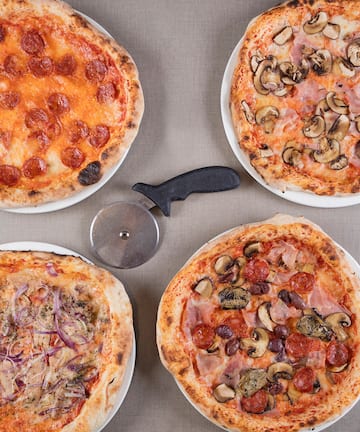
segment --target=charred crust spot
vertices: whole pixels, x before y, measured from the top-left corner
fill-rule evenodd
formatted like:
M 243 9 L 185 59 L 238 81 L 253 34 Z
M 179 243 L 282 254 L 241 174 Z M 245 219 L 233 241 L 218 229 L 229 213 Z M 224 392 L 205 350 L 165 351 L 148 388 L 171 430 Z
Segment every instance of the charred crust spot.
M 78 176 L 78 180 L 81 185 L 86 186 L 94 184 L 98 182 L 101 177 L 101 164 L 99 161 L 95 161 L 90 163 L 82 170 L 81 170 Z
M 121 63 L 123 64 L 128 63 L 129 59 L 129 57 L 125 55 L 124 54 L 121 58 Z
M 244 141 L 249 141 L 250 137 L 248 135 L 244 135 L 243 138 Z
M 256 154 L 254 153 L 250 153 L 249 156 L 250 160 L 254 160 L 256 158 Z
M 180 376 L 182 376 L 186 373 L 187 369 L 188 368 L 185 368 L 181 369 L 178 373 Z
M 299 425 L 301 427 L 305 427 L 306 424 L 304 422 L 300 422 Z
M 299 0 L 293 0 L 289 2 L 288 5 L 290 7 L 296 8 L 296 7 L 300 6 L 300 4 Z
M 107 150 L 105 150 L 101 155 L 101 160 L 103 160 L 103 161 L 107 159 L 108 159 L 109 155 Z
M 332 261 L 336 261 L 336 256 L 334 255 L 332 255 L 328 258 Z
M 115 376 L 113 379 L 109 381 L 108 385 L 111 385 L 115 380 Z
M 312 426 L 317 422 L 317 418 L 316 417 L 312 417 L 312 418 L 308 420 L 307 424 L 310 426 Z
M 127 128 L 132 129 L 133 129 L 137 126 L 136 125 L 134 122 L 130 121 L 127 123 Z
M 166 320 L 168 326 L 170 326 L 172 324 L 173 320 L 174 319 L 170 316 L 168 316 Z
M 121 352 L 119 352 L 116 357 L 117 363 L 119 365 L 123 364 L 122 363 L 123 357 L 123 353 Z
M 139 83 L 138 82 L 134 82 L 133 85 L 135 88 L 139 89 L 140 87 Z
M 40 193 L 41 192 L 34 190 L 32 190 L 28 192 L 28 196 L 31 197 L 36 195 Z

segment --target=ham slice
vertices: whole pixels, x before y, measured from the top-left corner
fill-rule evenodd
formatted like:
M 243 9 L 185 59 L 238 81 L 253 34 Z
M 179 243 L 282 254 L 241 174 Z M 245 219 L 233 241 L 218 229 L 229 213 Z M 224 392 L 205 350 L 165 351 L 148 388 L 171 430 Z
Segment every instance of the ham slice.
M 276 285 L 281 285 L 287 283 L 292 276 L 298 272 L 295 269 L 294 271 L 286 272 L 277 272 L 272 283 Z
M 309 306 L 316 308 L 321 315 L 326 316 L 333 313 L 340 312 L 346 312 L 338 303 L 334 297 L 326 290 L 322 288 L 317 284 L 315 284 L 312 291 L 309 296 L 308 299 Z
M 272 304 L 270 310 L 270 314 L 271 318 L 275 323 L 280 324 L 286 324 L 286 320 L 289 318 L 297 318 L 301 316 L 302 315 L 302 311 L 297 309 L 293 307 L 289 307 L 280 299 L 276 299 Z
M 313 351 L 308 353 L 307 358 L 307 366 L 313 367 L 315 369 L 325 368 L 326 357 L 326 353 L 325 350 L 321 350 L 323 351 Z
M 250 328 L 255 328 L 256 326 L 257 317 L 257 313 L 256 311 L 254 312 L 243 310 L 242 311 L 243 317 L 247 326 Z
M 212 380 L 212 375 L 217 374 L 217 370 L 223 363 L 223 359 L 215 355 L 198 353 L 196 357 L 196 361 L 199 372 L 202 378 L 209 383 L 212 383 L 213 379 Z
M 221 376 L 220 377 L 220 383 L 224 383 L 233 388 L 235 388 L 237 385 L 239 381 L 240 377 L 240 372 L 243 367 L 241 363 L 240 357 L 236 355 L 228 364 L 225 368 Z
M 215 306 L 207 300 L 197 299 L 190 298 L 187 303 L 184 311 L 183 324 L 183 328 L 185 335 L 189 338 L 191 338 L 191 331 L 197 324 L 202 323 L 206 324 L 211 325 L 211 314 L 213 313 Z
M 294 268 L 297 256 L 299 252 L 293 245 L 282 240 L 275 244 L 269 253 L 267 257 L 270 261 L 273 264 L 277 263 L 281 256 L 281 258 L 286 267 L 290 269 Z

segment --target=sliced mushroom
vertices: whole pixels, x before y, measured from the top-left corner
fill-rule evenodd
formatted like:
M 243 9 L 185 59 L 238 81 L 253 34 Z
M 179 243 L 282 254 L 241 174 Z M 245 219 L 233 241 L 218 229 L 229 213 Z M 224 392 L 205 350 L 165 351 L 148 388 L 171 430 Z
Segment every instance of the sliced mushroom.
M 292 405 L 299 399 L 302 394 L 302 393 L 297 390 L 294 385 L 293 382 L 290 382 L 287 390 L 286 394 L 289 400 L 290 404 L 292 404 Z
M 328 132 L 327 137 L 331 139 L 336 139 L 337 141 L 341 141 L 344 139 L 348 132 L 350 127 L 350 120 L 348 116 L 344 115 L 340 115 L 335 121 Z
M 294 166 L 296 167 L 301 166 L 301 152 L 297 149 L 293 147 L 286 147 L 282 154 L 282 158 L 285 163 L 289 165 Z
M 278 45 L 283 45 L 290 40 L 293 35 L 293 30 L 291 26 L 287 26 L 285 27 L 273 37 L 273 41 Z
M 360 115 L 359 115 L 357 116 L 356 116 L 354 120 L 355 122 L 357 131 L 360 132 Z
M 343 364 L 345 365 L 337 366 L 327 366 L 328 371 L 332 372 L 333 373 L 339 373 L 343 371 L 348 367 L 348 363 Z
M 320 136 L 325 130 L 325 125 L 326 127 L 325 121 L 323 117 L 319 115 L 316 115 L 312 117 L 307 121 L 306 121 L 303 129 L 303 133 L 306 137 L 311 138 L 315 138 Z
M 269 338 L 268 334 L 265 329 L 259 328 L 255 328 L 252 333 L 251 338 L 245 338 L 241 339 L 240 344 L 240 348 L 247 351 L 248 356 L 255 358 L 261 357 L 266 351 L 269 342 Z
M 342 342 L 346 340 L 348 338 L 348 334 L 347 333 L 344 329 L 344 327 L 350 327 L 352 323 L 350 316 L 343 312 L 337 312 L 339 313 L 334 313 L 327 316 L 325 319 L 326 324 L 329 325 L 335 334 L 338 341 Z
M 219 293 L 219 298 L 221 305 L 222 309 L 242 309 L 246 307 L 250 300 L 251 296 L 248 290 L 241 287 L 235 288 L 226 288 Z
M 246 263 L 247 261 L 245 257 L 243 256 L 239 256 L 241 257 L 236 258 L 236 262 L 239 267 L 239 269 L 242 269 Z
M 244 99 L 242 102 L 241 100 L 241 106 L 242 104 L 244 114 L 247 120 L 250 124 L 254 124 L 255 122 L 255 117 L 250 107 Z
M 216 273 L 221 275 L 226 273 L 233 264 L 233 258 L 228 255 L 221 255 L 216 261 L 214 267 L 214 269 Z
M 320 32 L 323 31 L 328 23 L 328 18 L 326 13 L 322 11 L 318 13 L 303 25 L 303 28 L 306 34 L 315 34 Z
M 355 70 L 353 65 L 347 60 L 341 57 L 337 57 L 334 62 L 334 70 L 336 74 L 342 75 L 346 77 L 350 77 L 350 78 L 355 76 Z
M 281 71 L 281 81 L 285 84 L 290 85 L 294 85 L 300 83 L 307 75 L 309 71 L 309 64 L 304 58 L 301 63 L 300 67 L 299 67 L 293 63 L 289 62 L 284 62 L 279 65 L 280 73 Z
M 360 141 L 358 141 L 355 146 L 355 148 L 354 152 L 356 157 L 360 159 Z
M 221 283 L 229 283 L 234 284 L 238 279 L 240 270 L 238 265 L 236 264 L 238 263 L 234 263 L 224 274 L 219 275 L 218 281 Z
M 294 371 L 293 367 L 289 364 L 284 362 L 278 362 L 269 366 L 268 371 L 268 380 L 272 382 L 273 382 L 279 379 L 284 379 L 289 380 L 293 377 Z
M 330 109 L 327 103 L 326 99 L 321 99 L 323 100 L 320 100 L 316 107 L 315 114 L 318 115 L 322 116 L 327 112 L 330 110 Z
M 223 403 L 229 400 L 234 399 L 236 394 L 234 389 L 223 383 L 219 385 L 213 390 L 213 394 L 216 400 L 219 402 Z
M 257 92 L 263 95 L 266 95 L 270 93 L 270 89 L 264 86 L 264 82 L 268 82 L 264 79 L 263 74 L 275 73 L 277 65 L 277 61 L 275 57 L 270 57 L 272 58 L 267 58 L 260 63 L 257 68 L 254 77 L 254 86 Z
M 259 306 L 257 311 L 258 317 L 260 321 L 264 326 L 267 330 L 272 331 L 276 325 L 271 319 L 270 315 L 269 310 L 272 304 L 268 302 L 264 302 Z
M 203 297 L 206 298 L 210 298 L 213 292 L 213 285 L 210 279 L 206 277 L 206 278 L 201 279 L 196 285 L 194 289 L 194 291 L 195 291 Z
M 273 92 L 274 95 L 280 97 L 286 96 L 287 95 L 289 91 L 287 87 L 283 86 L 285 87 L 281 88 L 281 85 L 278 89 Z
M 261 53 L 260 51 L 256 51 L 254 55 L 253 54 L 250 60 L 251 71 L 255 73 L 258 67 L 258 66 L 265 58 Z
M 330 341 L 332 335 L 332 331 L 330 327 L 319 317 L 315 315 L 306 315 L 299 319 L 296 325 L 297 330 L 306 336 L 318 338 L 324 341 Z
M 337 24 L 331 23 L 329 21 L 323 30 L 323 35 L 330 39 L 335 40 L 339 38 L 340 33 L 341 29 L 339 25 Z
M 348 165 L 348 158 L 343 154 L 342 154 L 337 157 L 337 158 L 330 162 L 329 167 L 333 170 L 341 170 L 347 167 Z
M 272 133 L 275 127 L 275 120 L 278 118 L 280 114 L 277 108 L 273 106 L 264 106 L 256 111 L 255 118 L 257 124 L 263 126 L 265 133 Z
M 312 67 L 315 73 L 320 76 L 325 75 L 331 72 L 332 68 L 332 57 L 330 51 L 329 51 L 325 49 L 323 50 L 318 50 L 313 53 L 309 57 L 312 63 Z
M 336 97 L 336 93 L 334 92 L 328 92 L 326 96 L 326 101 L 330 109 L 334 112 L 339 113 L 337 114 L 348 115 L 350 112 L 349 107 L 343 100 Z
M 339 156 L 340 150 L 340 145 L 338 141 L 333 139 L 329 140 L 326 138 L 322 138 L 319 143 L 319 150 L 317 150 L 313 152 L 313 156 L 314 160 L 320 163 L 328 163 L 335 159 Z
M 360 39 L 357 39 L 348 45 L 347 50 L 347 54 L 349 62 L 353 65 L 357 67 L 360 66 Z
M 219 350 L 219 340 L 215 339 L 215 340 L 211 346 L 206 350 L 209 354 L 213 354 L 218 352 Z
M 313 385 L 313 389 L 311 393 L 314 394 L 319 392 L 321 388 L 321 386 L 320 382 L 318 378 L 315 379 L 317 380 L 315 380 Z
M 245 397 L 250 397 L 262 388 L 267 384 L 267 372 L 263 369 L 248 369 L 241 374 L 240 380 L 236 388 L 236 393 L 237 393 Z
M 263 144 L 259 151 L 260 153 L 260 157 L 265 158 L 272 157 L 274 154 L 273 150 L 267 145 L 265 144 Z
M 249 242 L 251 243 L 247 243 L 244 247 L 243 252 L 245 256 L 245 257 L 250 258 L 256 254 L 260 252 L 261 248 L 261 243 L 259 242 Z

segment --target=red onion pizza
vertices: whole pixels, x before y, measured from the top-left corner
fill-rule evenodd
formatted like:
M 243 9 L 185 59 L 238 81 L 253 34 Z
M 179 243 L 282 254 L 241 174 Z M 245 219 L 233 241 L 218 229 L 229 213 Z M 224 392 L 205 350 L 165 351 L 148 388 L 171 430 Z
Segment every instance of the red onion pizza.
M 59 0 L 8 0 L 0 5 L 0 207 L 30 206 L 65 198 L 95 183 L 125 155 L 137 132 L 143 111 L 143 97 L 136 66 L 125 49 L 99 32 L 69 6 Z
M 264 13 L 249 24 L 240 47 L 231 87 L 230 106 L 234 128 L 239 144 L 251 164 L 269 185 L 281 190 L 300 190 L 322 195 L 352 195 L 360 192 L 360 21 L 358 10 L 359 3 L 355 0 L 290 0 Z
M 293 432 L 314 427 L 336 418 L 355 402 L 360 394 L 359 303 L 359 281 L 343 252 L 321 229 L 305 219 L 279 215 L 264 222 L 238 227 L 210 241 L 192 257 L 172 280 L 163 294 L 158 312 L 157 329 L 157 341 L 161 360 L 190 399 L 206 417 L 227 430 L 246 432 Z
M 0 432 L 24 431 L 29 432 L 95 432 L 104 424 L 117 399 L 132 348 L 133 334 L 131 305 L 122 284 L 109 273 L 76 257 L 39 252 L 14 252 L 2 251 L 0 257 Z

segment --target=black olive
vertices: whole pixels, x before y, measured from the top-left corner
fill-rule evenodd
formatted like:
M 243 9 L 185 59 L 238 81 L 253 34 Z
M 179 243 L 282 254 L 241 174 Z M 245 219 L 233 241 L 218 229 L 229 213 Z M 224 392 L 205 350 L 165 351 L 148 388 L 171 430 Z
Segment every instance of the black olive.
M 268 349 L 273 352 L 277 353 L 281 352 L 284 348 L 283 341 L 280 339 L 273 339 L 272 341 L 271 339 L 268 345 Z
M 225 347 L 225 351 L 228 356 L 233 356 L 238 350 L 240 346 L 240 343 L 238 339 L 231 339 L 226 343 Z
M 281 339 L 285 339 L 289 336 L 290 332 L 289 328 L 287 326 L 283 325 L 277 325 L 274 329 L 273 331 L 276 337 Z
M 249 289 L 250 293 L 254 295 L 260 295 L 267 294 L 269 291 L 269 284 L 266 282 L 259 282 L 252 284 Z
M 278 297 L 287 305 L 290 305 L 291 303 L 290 294 L 288 290 L 283 289 L 278 293 Z
M 219 325 L 215 330 L 216 334 L 222 338 L 225 339 L 229 339 L 233 336 L 233 332 L 229 326 L 225 325 Z
M 268 388 L 269 393 L 272 395 L 276 395 L 282 393 L 284 389 L 283 385 L 279 382 L 275 382 L 271 384 L 270 384 Z
M 78 180 L 81 185 L 86 186 L 94 184 L 98 182 L 101 177 L 101 164 L 98 160 L 93 162 L 89 163 L 85 168 L 81 170 L 78 176 Z

